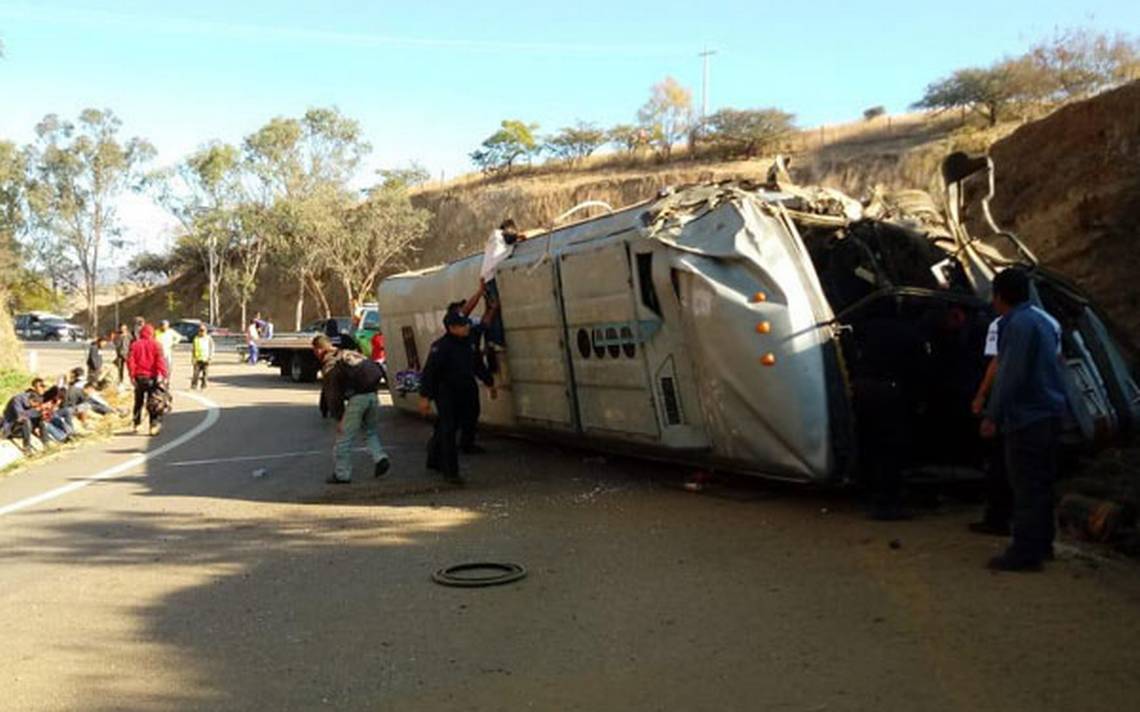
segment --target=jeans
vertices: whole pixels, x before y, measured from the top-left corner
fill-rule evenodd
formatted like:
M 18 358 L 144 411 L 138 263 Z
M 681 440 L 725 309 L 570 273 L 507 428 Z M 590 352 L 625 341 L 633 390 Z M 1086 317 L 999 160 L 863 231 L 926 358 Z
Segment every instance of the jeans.
M 257 342 L 250 342 L 248 345 L 248 351 L 249 363 L 252 365 L 257 365 L 259 358 L 259 350 Z
M 207 376 L 209 361 L 195 361 L 193 365 L 191 388 L 200 387 L 204 389 L 207 385 Z
M 135 379 L 134 401 L 133 416 L 133 422 L 136 427 L 141 424 L 142 417 L 142 413 L 147 403 L 147 399 L 157 384 L 156 379 L 143 377 Z M 149 419 L 152 424 L 161 423 L 161 415 L 155 417 L 150 415 Z
M 487 340 L 500 346 L 505 345 L 505 334 L 501 314 L 501 303 L 495 279 L 485 282 L 485 299 L 489 308 L 492 304 L 498 305 L 489 324 L 486 324 L 486 336 Z
M 1004 434 L 1005 462 L 1013 494 L 1013 530 L 1012 553 L 1030 560 L 1039 561 L 1048 554 L 1055 536 L 1053 487 L 1057 474 L 1058 444 L 1060 420 L 1053 418 L 1045 418 Z
M 380 406 L 376 393 L 366 393 L 352 396 L 347 401 L 340 431 L 334 444 L 335 476 L 340 481 L 350 481 L 352 476 L 352 464 L 351 459 L 353 445 L 359 435 L 363 434 L 374 464 L 387 457 L 382 445 L 379 433 Z

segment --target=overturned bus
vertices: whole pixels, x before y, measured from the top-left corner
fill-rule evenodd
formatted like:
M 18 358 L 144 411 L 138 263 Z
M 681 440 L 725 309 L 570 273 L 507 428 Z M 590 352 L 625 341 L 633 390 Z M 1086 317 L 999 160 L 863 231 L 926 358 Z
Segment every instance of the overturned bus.
M 1075 443 L 1097 443 L 1128 429 L 1140 415 L 1140 393 L 1096 308 L 1075 287 L 1043 269 L 1016 236 L 997 231 L 985 241 L 969 236 L 959 218 L 963 179 L 982 168 L 992 181 L 992 164 L 958 158 L 944 164 L 949 210 L 942 212 L 924 192 L 877 195 L 864 204 L 831 189 L 794 186 L 778 162 L 765 184 L 734 182 L 665 190 L 654 200 L 544 232 L 519 244 L 496 273 L 507 346 L 498 356 L 498 400 L 483 398 L 481 422 L 521 434 L 566 440 L 590 447 L 788 480 L 824 483 L 851 480 L 882 447 L 906 470 L 978 467 L 983 455 L 970 405 L 985 368 L 983 345 L 992 313 L 989 303 L 991 279 L 1002 268 L 1019 263 L 1032 271 L 1036 300 L 1061 322 L 1072 415 L 1065 436 Z M 448 303 L 466 298 L 478 285 L 481 257 L 476 255 L 449 264 L 389 277 L 377 289 L 387 339 L 390 386 L 395 406 L 415 413 L 417 378 Z M 1004 241 L 1014 248 L 1008 257 L 993 241 Z

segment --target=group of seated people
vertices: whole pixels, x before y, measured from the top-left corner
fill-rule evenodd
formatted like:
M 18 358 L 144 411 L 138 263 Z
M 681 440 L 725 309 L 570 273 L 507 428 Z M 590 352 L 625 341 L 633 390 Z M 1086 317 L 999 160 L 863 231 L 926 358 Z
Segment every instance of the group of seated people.
M 74 368 L 66 379 L 49 387 L 42 378 L 34 377 L 28 389 L 11 397 L 4 408 L 1 430 L 4 437 L 18 441 L 26 452 L 33 450 L 33 437 L 44 443 L 66 443 L 83 434 L 95 418 L 117 412 L 99 393 L 97 384 L 86 379 L 84 368 Z

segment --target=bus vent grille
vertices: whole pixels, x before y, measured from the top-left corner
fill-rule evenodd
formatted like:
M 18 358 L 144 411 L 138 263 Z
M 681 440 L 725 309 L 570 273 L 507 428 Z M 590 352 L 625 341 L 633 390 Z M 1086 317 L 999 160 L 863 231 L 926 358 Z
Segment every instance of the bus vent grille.
M 677 425 L 681 424 L 681 416 L 674 384 L 673 377 L 660 377 L 660 383 L 661 391 L 663 398 L 666 418 L 668 425 Z

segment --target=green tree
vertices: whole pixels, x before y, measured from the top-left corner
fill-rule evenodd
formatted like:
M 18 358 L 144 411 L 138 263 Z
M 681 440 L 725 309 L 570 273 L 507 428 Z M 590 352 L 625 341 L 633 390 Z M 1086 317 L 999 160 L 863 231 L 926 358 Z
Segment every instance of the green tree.
M 710 130 L 708 140 L 725 152 L 733 154 L 741 154 L 747 157 L 754 157 L 774 143 L 795 130 L 794 115 L 776 108 L 768 108 L 745 110 L 724 108 L 709 116 L 706 122 Z
M 533 133 L 539 128 L 538 124 L 528 124 L 518 120 L 505 120 L 501 122 L 500 129 L 483 141 L 480 148 L 470 154 L 471 159 L 485 173 L 492 173 L 500 171 L 510 172 L 515 162 L 520 158 L 533 155 L 540 147 Z
M 871 121 L 884 115 L 887 113 L 885 107 L 881 105 L 877 105 L 863 110 L 863 118 L 868 121 Z
M 343 288 L 351 305 L 355 307 L 367 300 L 380 275 L 404 264 L 403 258 L 415 249 L 415 245 L 426 234 L 431 215 L 428 211 L 414 207 L 401 180 L 390 180 L 372 190 L 365 201 L 355 205 L 343 200 L 340 226 L 315 234 L 316 239 L 322 243 L 319 250 L 325 257 L 324 266 Z
M 19 266 L 19 250 L 18 239 L 24 232 L 27 225 L 26 200 L 26 162 L 25 157 L 12 142 L 0 141 L 0 289 L 11 278 L 16 277 L 16 271 Z
M 176 261 L 173 255 L 166 255 L 150 252 L 142 252 L 133 256 L 128 263 L 127 268 L 129 278 L 141 287 L 148 288 L 167 280 L 174 273 Z
M 427 168 L 413 160 L 407 168 L 381 169 L 376 172 L 382 179 L 381 187 L 398 187 L 404 189 L 412 189 L 427 183 L 431 178 L 431 174 Z
M 237 147 L 222 143 L 213 143 L 193 153 L 175 167 L 152 175 L 149 181 L 154 188 L 156 200 L 178 220 L 184 232 L 181 242 L 199 255 L 207 280 L 208 321 L 213 324 L 219 322 L 221 284 L 227 263 L 237 243 L 239 223 L 237 210 L 244 197 L 240 169 L 240 155 Z
M 662 156 L 667 159 L 671 155 L 672 147 L 687 135 L 692 125 L 692 92 L 668 75 L 663 81 L 651 87 L 650 99 L 638 110 L 639 123 L 649 131 Z
M 607 141 L 606 132 L 587 122 L 578 122 L 575 126 L 561 128 L 559 132 L 547 138 L 544 146 L 545 150 L 558 158 L 566 161 L 572 165 L 588 157 Z
M 114 203 L 123 190 L 141 188 L 140 167 L 154 156 L 154 148 L 145 140 L 134 138 L 124 142 L 118 140 L 122 122 L 109 110 L 86 109 L 80 115 L 77 123 L 62 121 L 55 115 L 47 115 L 36 127 L 37 141 L 31 152 L 31 183 L 29 187 L 29 201 L 37 229 L 50 238 L 53 247 L 58 253 L 69 252 L 74 258 L 82 275 L 83 291 L 93 333 L 99 331 L 99 318 L 96 300 L 96 287 L 100 261 L 108 242 L 120 234 Z
M 1140 40 L 1120 33 L 1112 35 L 1095 32 L 1086 28 L 1069 28 L 1056 31 L 1053 36 L 1034 45 L 1027 56 L 1047 77 L 1053 98 L 1063 100 L 1086 97 L 1108 88 L 1140 78 Z
M 987 68 L 969 68 L 957 70 L 949 76 L 928 85 L 923 97 L 911 106 L 921 109 L 945 109 L 965 107 L 984 117 L 990 126 L 995 125 L 1019 105 L 1041 99 L 1048 91 L 1046 80 L 1039 68 L 1026 57 L 1003 60 Z
M 315 230 L 336 227 L 336 212 L 341 206 L 341 197 L 371 147 L 364 139 L 359 123 L 332 109 L 317 108 L 308 110 L 300 119 L 276 118 L 245 139 L 243 146 L 246 167 L 251 177 L 253 202 L 257 208 L 244 216 L 247 226 L 257 226 L 262 230 L 257 245 L 245 245 L 239 250 L 240 258 L 253 265 L 269 254 L 297 281 L 298 289 L 295 318 L 296 328 L 301 326 L 306 290 L 314 296 L 327 314 L 329 310 L 320 273 L 325 256 L 318 253 L 311 239 Z

